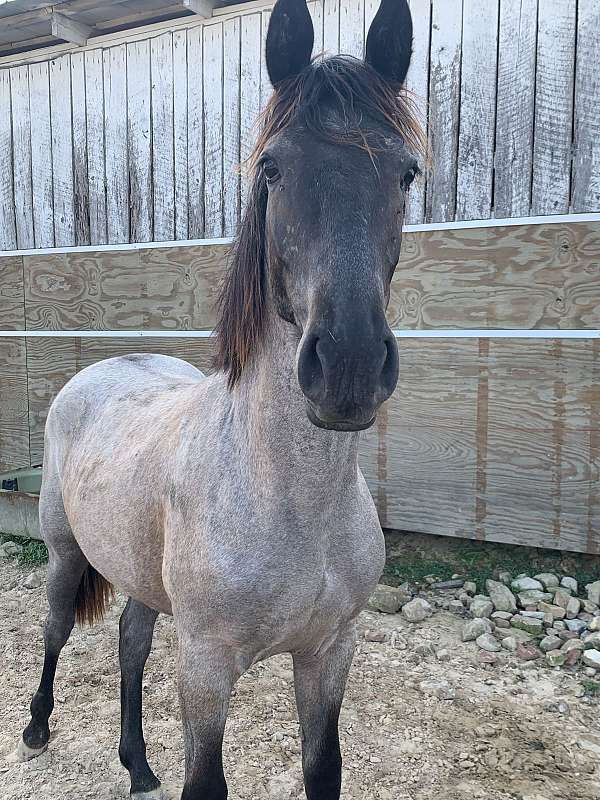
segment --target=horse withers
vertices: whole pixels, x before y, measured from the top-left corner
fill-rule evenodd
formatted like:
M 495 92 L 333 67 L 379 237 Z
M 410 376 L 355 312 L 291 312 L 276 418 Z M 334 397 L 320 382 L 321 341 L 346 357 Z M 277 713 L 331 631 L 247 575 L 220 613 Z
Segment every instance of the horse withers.
M 160 782 L 147 763 L 141 717 L 142 677 L 158 613 L 173 614 L 178 637 L 178 681 L 185 746 L 185 781 L 181 800 L 226 800 L 227 790 L 222 761 L 222 742 L 231 691 L 237 679 L 255 662 L 282 651 L 292 655 L 302 741 L 305 787 L 308 800 L 338 800 L 342 781 L 338 718 L 354 648 L 354 622 L 383 570 L 384 542 L 375 507 L 357 462 L 358 432 L 373 424 L 378 408 L 394 390 L 398 374 L 398 350 L 385 318 L 391 278 L 398 259 L 406 192 L 417 170 L 418 127 L 402 87 L 411 57 L 412 21 L 406 0 L 384 0 L 369 30 L 365 61 L 341 56 L 311 60 L 313 28 L 305 0 L 278 0 L 271 17 L 266 44 L 266 61 L 274 92 L 263 116 L 260 136 L 251 163 L 253 181 L 245 214 L 222 291 L 216 342 L 216 372 L 208 378 L 184 361 L 158 355 L 135 355 L 106 360 L 82 371 L 61 390 L 50 410 L 46 426 L 43 482 L 40 499 L 41 528 L 49 553 L 44 671 L 17 754 L 22 760 L 36 756 L 47 747 L 56 662 L 75 622 L 100 618 L 113 586 L 129 598 L 120 623 L 122 729 L 119 754 L 131 777 L 131 794 L 139 800 L 161 797 Z

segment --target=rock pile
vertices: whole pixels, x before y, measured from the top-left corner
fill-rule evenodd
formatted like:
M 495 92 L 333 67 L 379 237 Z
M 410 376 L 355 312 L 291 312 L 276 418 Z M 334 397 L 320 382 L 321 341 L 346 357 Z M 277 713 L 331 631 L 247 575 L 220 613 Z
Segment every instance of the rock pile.
M 559 577 L 548 572 L 533 576 L 520 575 L 513 579 L 507 574 L 502 575 L 503 580 L 486 580 L 487 595 L 478 595 L 464 589 L 457 596 L 473 618 L 464 624 L 462 641 L 475 641 L 479 648 L 487 653 L 495 653 L 503 649 L 514 652 L 524 660 L 544 659 L 550 667 L 573 666 L 580 662 L 588 668 L 591 676 L 600 670 L 600 580 L 587 585 L 580 597 L 577 581 L 569 576 Z

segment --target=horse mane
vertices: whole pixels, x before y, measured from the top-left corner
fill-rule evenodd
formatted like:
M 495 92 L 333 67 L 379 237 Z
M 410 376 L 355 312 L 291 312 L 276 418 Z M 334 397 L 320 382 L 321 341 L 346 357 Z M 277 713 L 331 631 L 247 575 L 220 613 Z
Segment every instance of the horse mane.
M 260 118 L 258 139 L 247 163 L 252 182 L 245 211 L 217 303 L 216 348 L 214 367 L 227 374 L 230 390 L 238 383 L 244 369 L 259 345 L 264 327 L 266 291 L 266 257 L 265 224 L 268 190 L 265 178 L 259 166 L 259 160 L 268 142 L 276 135 L 297 122 L 318 138 L 337 144 L 357 147 L 368 152 L 373 159 L 378 150 L 383 148 L 386 130 L 401 136 L 408 148 L 417 156 L 425 157 L 426 145 L 416 105 L 411 94 L 402 86 L 393 86 L 368 64 L 349 55 L 315 60 L 297 75 L 278 84 Z M 379 122 L 381 129 L 369 130 L 365 125 Z

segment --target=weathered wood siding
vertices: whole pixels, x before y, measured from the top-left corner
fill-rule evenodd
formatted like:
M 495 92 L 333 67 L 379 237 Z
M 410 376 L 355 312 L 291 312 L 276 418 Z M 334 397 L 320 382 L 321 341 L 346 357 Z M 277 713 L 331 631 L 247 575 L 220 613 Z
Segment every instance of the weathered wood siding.
M 600 553 L 600 340 L 400 339 L 399 340 L 401 371 L 397 391 L 381 412 L 376 426 L 363 437 L 361 460 L 384 525 L 413 530 Z M 600 329 L 600 222 L 578 222 L 413 232 L 405 234 L 401 260 L 393 280 L 388 318 L 393 328 L 412 330 L 482 328 L 545 329 Z M 138 249 L 28 255 L 0 258 L 0 330 L 205 330 L 214 327 L 214 296 L 226 262 L 227 245 L 192 244 Z M 44 423 L 49 403 L 68 379 L 85 366 L 107 357 L 134 351 L 162 352 L 182 357 L 208 370 L 212 343 L 209 339 L 0 338 L 0 468 L 36 465 L 42 461 Z
M 47 57 L 36 53 L 21 57 L 22 63 L 0 62 L 0 107 L 11 111 L 0 115 L 0 250 L 92 243 L 179 240 L 232 235 L 236 228 L 248 186 L 236 167 L 251 151 L 256 118 L 271 92 L 262 55 L 270 8 L 251 4 L 234 14 L 219 13 L 210 20 L 178 21 L 151 34 L 124 33 L 120 40 Z M 432 148 L 432 168 L 411 194 L 407 218 L 412 223 L 600 211 L 600 137 L 598 129 L 600 40 L 600 14 L 597 0 L 410 0 L 415 22 L 415 53 L 406 84 L 417 97 Z M 310 0 L 309 5 L 315 28 L 315 52 L 341 52 L 362 56 L 366 33 L 378 5 L 377 0 Z

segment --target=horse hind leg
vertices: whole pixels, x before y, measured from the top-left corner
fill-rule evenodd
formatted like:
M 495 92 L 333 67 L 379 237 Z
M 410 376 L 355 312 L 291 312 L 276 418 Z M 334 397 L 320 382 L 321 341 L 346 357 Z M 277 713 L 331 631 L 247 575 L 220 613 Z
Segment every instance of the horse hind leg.
M 144 668 L 151 649 L 154 626 L 159 613 L 130 598 L 121 616 L 119 627 L 119 656 L 121 671 L 121 737 L 119 751 L 121 763 L 129 771 L 131 782 L 131 797 L 137 800 L 162 800 L 163 795 L 160 782 L 148 764 L 142 724 L 142 684 Z
M 60 652 L 68 640 L 76 619 L 82 622 L 92 622 L 100 618 L 111 593 L 111 587 L 89 564 L 76 542 L 66 517 L 59 486 L 49 486 L 47 481 L 40 496 L 40 525 L 43 538 L 48 547 L 49 559 L 47 574 L 47 594 L 49 610 L 44 627 L 44 663 L 39 687 L 31 702 L 31 719 L 12 758 L 16 761 L 27 761 L 41 754 L 46 750 L 50 736 L 49 719 L 54 707 L 53 686 Z

